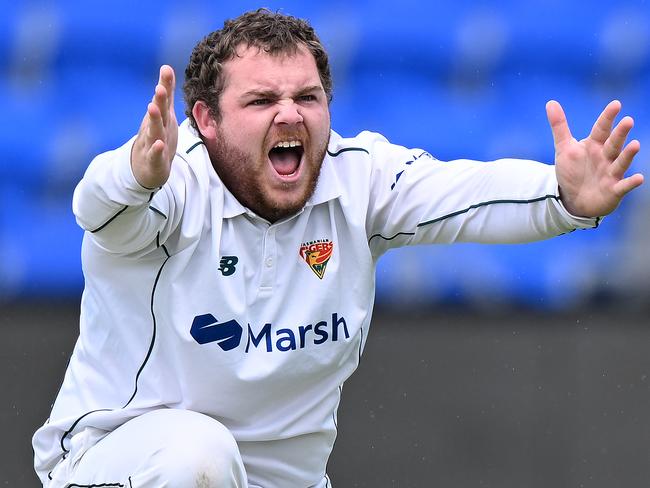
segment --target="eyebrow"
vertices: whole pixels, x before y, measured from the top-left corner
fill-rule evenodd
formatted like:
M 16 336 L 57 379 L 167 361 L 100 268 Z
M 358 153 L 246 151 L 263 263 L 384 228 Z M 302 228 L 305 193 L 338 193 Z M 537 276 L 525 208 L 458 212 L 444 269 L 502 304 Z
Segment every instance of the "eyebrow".
M 254 97 L 269 98 L 278 98 L 277 92 L 271 89 L 254 89 L 246 92 L 241 95 L 240 98 Z M 302 88 L 295 93 L 294 96 L 299 96 L 315 91 L 324 91 L 321 85 L 313 85 L 306 87 Z
M 320 91 L 324 92 L 324 88 L 320 85 L 313 85 L 304 88 L 298 91 L 297 94 L 298 96 L 315 91 Z
M 255 89 L 246 92 L 241 95 L 240 98 L 255 97 L 255 98 L 259 97 L 264 98 L 273 98 L 277 96 L 276 93 L 272 90 Z

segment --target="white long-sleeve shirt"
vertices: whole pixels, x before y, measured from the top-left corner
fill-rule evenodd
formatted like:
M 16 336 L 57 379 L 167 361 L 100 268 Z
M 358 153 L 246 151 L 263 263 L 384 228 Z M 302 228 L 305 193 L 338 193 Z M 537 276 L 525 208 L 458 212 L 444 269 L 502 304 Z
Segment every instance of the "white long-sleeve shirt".
M 337 432 L 336 419 L 343 384 L 357 367 L 367 338 L 374 298 L 374 272 L 377 259 L 390 248 L 424 243 L 533 241 L 596 225 L 596 219 L 574 218 L 561 206 L 554 167 L 525 160 L 502 160 L 486 163 L 463 160 L 441 163 L 422 150 L 395 146 L 376 133 L 364 132 L 353 138 L 342 138 L 333 131 L 316 190 L 301 212 L 272 225 L 241 205 L 217 177 L 202 142 L 186 121 L 180 126 L 177 152 L 168 182 L 155 192 L 138 185 L 129 166 L 132 141 L 94 159 L 74 193 L 73 208 L 79 224 L 86 230 L 81 251 L 85 284 L 81 307 L 80 335 L 49 419 L 34 435 L 35 467 L 45 486 L 55 465 L 74 447 L 80 453 L 127 420 L 157 408 L 184 408 L 210 415 L 224 424 L 238 442 L 252 488 L 302 488 L 321 485 Z

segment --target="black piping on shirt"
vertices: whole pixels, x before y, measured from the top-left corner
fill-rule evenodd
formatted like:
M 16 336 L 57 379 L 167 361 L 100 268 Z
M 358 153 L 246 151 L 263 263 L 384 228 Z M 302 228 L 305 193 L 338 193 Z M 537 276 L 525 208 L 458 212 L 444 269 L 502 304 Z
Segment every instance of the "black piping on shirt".
M 88 232 L 95 233 L 100 231 L 104 228 L 109 224 L 116 218 L 125 211 L 128 207 L 128 205 L 126 205 L 115 214 L 106 221 L 106 222 L 95 229 Z
M 151 355 L 155 343 L 157 328 L 157 324 L 154 309 L 154 301 L 156 288 L 161 274 L 165 265 L 170 258 L 170 255 L 163 244 L 163 249 L 166 253 L 167 257 L 161 266 L 155 279 L 152 290 L 151 296 L 150 309 L 152 317 L 153 325 L 152 339 L 151 340 L 148 351 L 145 358 L 136 375 L 134 391 L 131 397 L 122 408 L 126 408 L 136 396 L 138 388 L 138 380 Z
M 487 201 L 472 205 L 462 210 L 456 211 L 441 217 L 428 221 L 423 222 L 418 224 L 417 227 L 420 227 L 438 222 L 467 212 L 472 209 L 478 208 L 494 204 L 503 204 L 507 203 L 514 204 L 527 204 L 534 203 L 550 199 L 554 199 L 559 201 L 559 197 L 555 195 L 546 195 L 544 196 L 526 200 L 512 200 L 508 199 Z
M 137 393 L 139 377 L 150 357 L 155 343 L 157 326 L 154 308 L 154 301 L 155 293 L 159 279 L 165 265 L 171 256 L 163 244 L 163 249 L 167 256 L 161 265 L 158 272 L 152 287 L 150 308 L 153 321 L 153 329 L 152 338 L 145 358 L 136 375 L 134 391 L 129 399 L 121 409 L 126 408 L 133 400 Z M 107 412 L 117 410 L 115 409 L 107 408 L 105 409 L 99 409 L 87 412 L 76 419 L 70 427 L 62 436 L 60 442 L 61 449 L 64 454 L 70 451 L 64 447 L 64 441 L 71 433 L 81 420 L 91 414 L 98 412 Z M 122 485 L 91 485 L 89 486 L 122 486 Z M 86 486 L 84 485 L 70 485 L 73 486 Z
M 77 487 L 82 488 L 88 488 L 109 487 L 123 487 L 126 485 L 119 483 L 109 483 L 95 484 L 85 485 L 73 483 L 68 485 L 67 484 L 67 488 Z
M 156 208 L 150 205 L 149 208 L 151 210 L 155 213 L 156 213 L 161 216 L 165 219 L 167 219 L 167 217 L 163 212 Z
M 198 146 L 205 143 L 202 142 L 204 141 L 199 141 L 192 145 L 186 152 L 186 154 L 188 154 L 194 149 Z
M 436 223 L 468 212 L 473 209 L 495 204 L 529 204 L 551 199 L 559 201 L 559 197 L 555 195 L 545 195 L 545 196 L 524 200 L 507 199 L 486 201 L 471 205 L 464 209 L 452 212 L 443 216 L 417 224 L 417 228 Z M 380 234 L 374 234 L 369 238 L 368 242 L 377 237 L 386 240 L 391 240 L 401 235 L 415 235 L 415 232 L 399 232 L 389 238 Z M 597 219 L 596 226 L 599 224 Z
M 351 151 L 356 151 L 365 152 L 366 154 L 370 154 L 369 151 L 363 148 L 353 147 L 346 147 L 348 148 L 343 148 L 338 151 L 334 153 L 330 152 L 328 148 L 327 153 L 330 157 L 335 157 L 339 155 L 344 152 Z

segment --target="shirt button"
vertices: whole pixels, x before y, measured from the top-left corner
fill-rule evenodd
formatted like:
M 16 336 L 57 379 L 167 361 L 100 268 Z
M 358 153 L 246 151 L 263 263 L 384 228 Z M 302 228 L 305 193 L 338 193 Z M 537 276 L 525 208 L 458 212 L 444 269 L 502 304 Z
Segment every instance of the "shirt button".
M 273 258 L 271 257 L 267 257 L 266 262 L 266 266 L 268 267 L 272 267 L 273 265 Z

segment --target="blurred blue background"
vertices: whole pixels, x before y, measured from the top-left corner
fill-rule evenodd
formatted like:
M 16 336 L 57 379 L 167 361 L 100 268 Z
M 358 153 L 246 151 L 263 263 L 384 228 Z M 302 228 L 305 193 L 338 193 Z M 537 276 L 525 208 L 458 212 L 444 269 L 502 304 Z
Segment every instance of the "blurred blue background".
M 94 154 L 117 147 L 136 132 L 156 81 L 160 63 L 174 65 L 181 87 L 184 68 L 193 45 L 208 32 L 220 28 L 224 20 L 261 5 L 309 19 L 330 52 L 334 76 L 333 129 L 349 137 L 365 129 L 381 132 L 394 143 L 426 149 L 439 159 L 471 158 L 481 160 L 517 157 L 553 162 L 552 140 L 543 105 L 552 98 L 562 102 L 575 138 L 586 137 L 596 117 L 608 101 L 618 98 L 637 123 L 632 135 L 643 144 L 634 169 L 650 176 L 648 150 L 650 140 L 650 3 L 646 1 L 528 1 L 480 2 L 368 1 L 284 2 L 120 1 L 3 2 L 0 20 L 0 105 L 4 111 L 0 141 L 0 302 L 38 298 L 78 298 L 83 286 L 79 255 L 82 234 L 70 210 L 73 189 Z M 378 270 L 378 303 L 390 306 L 462 305 L 485 309 L 513 305 L 556 310 L 610 300 L 642 304 L 650 295 L 649 218 L 650 192 L 644 187 L 626 200 L 619 211 L 605 220 L 597 231 L 582 231 L 541 243 L 512 246 L 477 245 L 431 246 L 393 251 L 381 259 Z M 180 89 L 176 110 L 181 119 L 184 111 Z
M 159 64 L 171 63 L 180 79 L 192 48 L 201 37 L 244 11 L 264 6 L 310 19 L 330 52 L 334 75 L 333 128 L 347 137 L 366 129 L 378 131 L 397 144 L 424 148 L 439 159 L 520 157 L 552 162 L 553 146 L 543 107 L 549 98 L 562 102 L 575 137 L 585 137 L 605 104 L 616 97 L 637 123 L 632 135 L 643 144 L 634 169 L 650 175 L 650 0 L 534 0 L 428 2 L 423 0 L 342 2 L 278 1 L 253 2 L 118 0 L 0 1 L 0 106 L 3 110 L 0 152 L 0 353 L 2 359 L 0 421 L 12 452 L 0 458 L 0 482 L 7 486 L 36 486 L 29 437 L 47 416 L 78 332 L 78 302 L 83 285 L 79 254 L 82 235 L 71 212 L 72 191 L 94 155 L 119 146 L 136 132 L 157 80 Z M 580 231 L 545 242 L 512 246 L 479 245 L 425 246 L 390 252 L 379 261 L 377 302 L 393 315 L 378 313 L 360 371 L 350 380 L 340 418 L 341 433 L 330 464 L 335 486 L 488 486 L 511 487 L 586 486 L 593 487 L 646 486 L 650 367 L 648 363 L 650 284 L 650 181 L 593 231 Z M 449 306 L 479 312 L 460 317 L 429 314 L 423 308 L 446 311 Z M 610 314 L 592 306 L 603 304 L 622 306 Z M 177 114 L 184 113 L 179 89 Z

